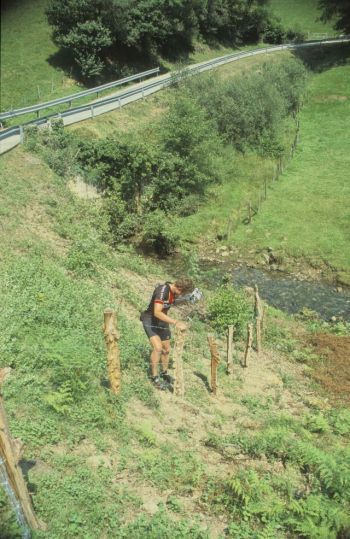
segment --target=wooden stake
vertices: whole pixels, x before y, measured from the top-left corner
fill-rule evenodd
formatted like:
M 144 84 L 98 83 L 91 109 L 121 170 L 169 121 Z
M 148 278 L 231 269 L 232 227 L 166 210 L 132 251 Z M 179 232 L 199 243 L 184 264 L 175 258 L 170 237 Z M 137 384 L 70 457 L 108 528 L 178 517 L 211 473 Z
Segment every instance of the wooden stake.
M 258 354 L 260 354 L 261 350 L 261 318 L 259 315 L 256 319 L 256 349 Z
M 121 379 L 120 356 L 118 342 L 120 336 L 116 329 L 116 313 L 111 309 L 106 309 L 104 312 L 104 332 L 107 349 L 107 361 L 108 375 L 111 388 L 114 394 L 119 394 L 121 387 Z
M 23 445 L 21 441 L 12 439 L 9 430 L 2 396 L 0 392 L 0 458 L 4 463 L 9 483 L 22 509 L 25 518 L 30 528 L 35 529 L 45 529 L 45 524 L 38 520 L 34 512 L 29 494 L 22 473 L 19 463 L 22 456 L 23 449 Z
M 262 305 L 261 300 L 259 294 L 258 287 L 255 283 L 254 287 L 255 293 L 255 315 L 256 317 L 260 316 L 261 318 L 262 314 Z
M 266 338 L 265 337 L 266 325 L 267 305 L 264 305 L 263 308 L 262 316 L 261 321 L 261 329 L 262 339 Z
M 233 338 L 234 328 L 233 324 L 228 326 L 227 339 L 227 366 L 226 371 L 228 375 L 232 373 L 233 361 Z
M 253 326 L 251 323 L 247 325 L 247 339 L 245 352 L 244 356 L 243 367 L 247 367 L 248 359 L 250 358 L 250 354 L 252 345 L 253 337 Z
M 218 353 L 217 346 L 215 339 L 213 336 L 208 335 L 208 341 L 210 349 L 211 355 L 211 386 L 212 392 L 215 396 L 217 392 L 217 368 L 220 361 L 220 358 Z
M 181 330 L 176 326 L 175 340 L 173 354 L 174 361 L 175 367 L 175 371 L 174 394 L 177 396 L 184 397 L 184 385 L 183 366 L 182 357 L 185 339 L 186 337 L 186 330 Z

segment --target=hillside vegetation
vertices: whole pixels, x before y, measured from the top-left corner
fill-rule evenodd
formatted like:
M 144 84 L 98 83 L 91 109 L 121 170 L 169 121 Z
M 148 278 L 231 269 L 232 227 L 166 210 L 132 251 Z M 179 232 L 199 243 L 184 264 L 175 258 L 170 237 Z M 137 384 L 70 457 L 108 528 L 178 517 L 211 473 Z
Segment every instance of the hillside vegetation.
M 66 129 L 57 121 L 48 130 L 26 129 L 25 144 L 1 157 L 0 208 L 0 297 L 0 367 L 12 368 L 1 389 L 11 434 L 24 442 L 23 469 L 36 514 L 47 528 L 32 533 L 34 539 L 346 539 L 350 533 L 350 326 L 345 320 L 323 321 L 309 310 L 292 317 L 268 307 L 261 354 L 254 349 L 245 369 L 242 364 L 247 324 L 255 319 L 252 290 L 237 291 L 217 261 L 224 247 L 229 269 L 237 261 L 266 266 L 266 252 L 273 253 L 276 268 L 325 278 L 349 285 L 347 176 L 349 167 L 347 120 L 349 116 L 349 46 L 315 49 L 298 59 L 289 52 L 226 66 L 213 74 L 188 78 L 185 69 L 168 90 L 118 111 Z M 8 73 L 4 104 L 32 98 L 39 80 L 46 80 L 52 96 L 77 88 L 70 65 L 51 44 L 43 14 L 46 1 L 5 2 L 5 66 Z M 149 380 L 149 345 L 138 317 L 157 283 L 178 277 L 176 267 L 181 267 L 205 293 L 201 304 L 180 306 L 174 316 L 188 323 L 184 353 L 185 397 L 157 390 Z M 122 370 L 122 386 L 119 396 L 112 394 L 107 377 L 105 342 L 102 327 L 104 309 L 116 310 Z M 0 539 L 19 539 L 23 536 L 4 491 L 0 489 Z M 215 335 L 220 355 L 217 396 L 211 393 L 208 334 Z M 316 2 L 294 3 L 302 29 L 309 29 Z M 226 325 L 235 325 L 232 374 L 226 373 Z M 214 55 L 208 43 L 199 43 L 185 60 Z M 252 220 L 247 219 L 247 202 L 255 203 L 266 185 L 265 196 Z M 290 20 L 289 5 L 280 3 L 281 15 Z M 24 78 L 17 76 L 26 62 L 32 71 Z M 298 145 L 291 160 L 290 146 L 298 137 Z M 141 65 L 132 61 L 124 63 L 130 71 Z M 16 53 L 14 37 L 20 28 L 20 40 Z M 272 182 L 277 165 L 281 174 Z
M 51 39 L 52 29 L 48 24 L 45 12 L 49 0 L 28 0 L 24 1 L 12 0 L 4 0 L 1 5 L 1 81 L 1 111 L 22 107 L 64 96 L 81 90 L 84 85 L 80 80 L 71 57 L 65 52 L 60 51 Z M 301 32 L 315 31 L 331 33 L 332 29 L 331 24 L 315 23 L 318 16 L 317 1 L 311 0 L 302 4 L 293 3 L 293 17 L 288 2 L 272 2 L 272 12 L 282 19 L 283 25 L 287 28 L 297 27 Z M 116 63 L 118 72 L 110 75 L 113 80 L 125 75 L 162 64 L 166 69 L 171 69 L 177 64 L 172 59 L 160 57 L 146 60 L 136 57 L 131 60 L 130 56 L 121 59 Z M 215 43 L 194 42 L 194 49 L 181 57 L 180 61 L 193 63 L 234 51 L 232 46 Z
M 19 148 L 2 158 L 5 181 L 1 188 L 4 217 L 1 238 L 5 248 L 1 262 L 1 291 L 5 307 L 1 315 L 1 366 L 11 366 L 13 370 L 5 385 L 4 395 L 11 431 L 25 443 L 25 461 L 29 464 L 28 482 L 38 516 L 48 524 L 47 531 L 34 534 L 38 538 L 143 538 L 288 537 L 334 537 L 350 525 L 347 515 L 349 484 L 348 454 L 349 412 L 322 395 L 306 374 L 321 361 L 310 348 L 297 342 L 304 327 L 270 310 L 267 339 L 261 358 L 254 354 L 246 371 L 240 367 L 244 343 L 236 342 L 234 375 L 227 377 L 223 363 L 219 369 L 219 395 L 215 398 L 208 393 L 209 355 L 206 340 L 209 323 L 194 307 L 181 311 L 180 318 L 191 318 L 185 353 L 186 396 L 183 401 L 168 393 L 156 393 L 147 380 L 148 347 L 138 319 L 138 310 L 144 306 L 155 283 L 165 277 L 158 264 L 145 261 L 130 250 L 114 252 L 101 240 L 106 237 L 106 224 L 101 216 L 99 199 L 86 200 L 78 198 L 37 157 Z M 105 352 L 101 328 L 103 309 L 108 306 L 117 309 L 123 372 L 122 394 L 115 398 L 106 385 Z M 2 526 L 6 539 L 20 537 L 3 496 L 0 501 Z M 207 301 L 200 309 L 207 309 L 211 291 L 206 292 Z M 225 348 L 224 341 L 219 341 L 222 356 Z

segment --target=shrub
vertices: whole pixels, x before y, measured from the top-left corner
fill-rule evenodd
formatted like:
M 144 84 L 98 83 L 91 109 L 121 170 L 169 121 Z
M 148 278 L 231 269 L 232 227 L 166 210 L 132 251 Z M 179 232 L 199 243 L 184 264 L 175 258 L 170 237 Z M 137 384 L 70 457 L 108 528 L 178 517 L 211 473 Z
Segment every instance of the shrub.
M 138 241 L 138 245 L 145 251 L 153 251 L 160 255 L 168 255 L 174 252 L 176 246 L 179 240 L 178 236 L 176 234 L 172 229 L 168 217 L 160 210 L 148 214 L 143 223 L 143 227 L 141 235 Z
M 271 44 L 280 44 L 284 42 L 286 34 L 284 29 L 282 25 L 279 21 L 274 20 L 270 20 L 267 25 L 265 29 L 264 36 L 264 42 Z
M 252 315 L 252 308 L 245 296 L 240 292 L 236 290 L 230 285 L 224 285 L 214 295 L 209 304 L 209 317 L 213 325 L 219 332 L 224 332 L 229 325 L 235 325 L 236 335 L 241 335 Z

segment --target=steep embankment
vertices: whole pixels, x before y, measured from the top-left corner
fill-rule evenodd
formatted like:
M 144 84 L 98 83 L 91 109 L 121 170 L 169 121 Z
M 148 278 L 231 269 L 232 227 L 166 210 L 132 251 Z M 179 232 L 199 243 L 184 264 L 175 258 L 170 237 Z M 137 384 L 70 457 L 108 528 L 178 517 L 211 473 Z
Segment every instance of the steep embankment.
M 223 362 L 219 368 L 219 391 L 216 399 L 208 393 L 209 359 L 206 335 L 210 327 L 203 320 L 204 304 L 198 317 L 196 307 L 183 308 L 178 317 L 191 319 L 184 356 L 186 391 L 183 401 L 168 393 L 156 393 L 147 380 L 148 345 L 138 322 L 138 310 L 144 306 L 155 282 L 165 277 L 158 264 L 146 261 L 127 249 L 114 252 L 105 244 L 106 230 L 98 199 L 83 200 L 72 194 L 63 180 L 58 179 L 39 159 L 19 148 L 2 158 L 3 180 L 1 186 L 2 214 L 1 240 L 5 246 L 1 260 L 0 284 L 3 301 L 0 338 L 1 364 L 13 368 L 3 390 L 11 432 L 25 443 L 24 464 L 37 515 L 48 524 L 47 531 L 34 535 L 44 539 L 150 538 L 295 537 L 301 533 L 312 539 L 320 522 L 329 538 L 348 525 L 347 519 L 348 469 L 345 446 L 349 431 L 349 411 L 338 411 L 310 381 L 308 361 L 317 361 L 311 349 L 301 344 L 305 332 L 301 325 L 270 312 L 264 351 L 259 358 L 254 352 L 247 369 L 240 367 L 244 342 L 236 341 L 233 376 L 227 377 Z M 117 309 L 123 370 L 123 389 L 119 398 L 112 396 L 106 384 L 105 351 L 101 329 L 103 309 L 107 306 Z M 2 538 L 19 538 L 14 520 L 1 493 L 0 508 Z M 219 350 L 224 358 L 225 342 L 219 341 Z

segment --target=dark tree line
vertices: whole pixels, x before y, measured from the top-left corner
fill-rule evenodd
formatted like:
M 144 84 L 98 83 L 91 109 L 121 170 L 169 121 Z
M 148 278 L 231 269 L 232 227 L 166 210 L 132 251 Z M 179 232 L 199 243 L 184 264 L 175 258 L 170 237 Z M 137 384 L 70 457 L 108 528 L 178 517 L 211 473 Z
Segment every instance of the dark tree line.
M 319 0 L 319 6 L 322 12 L 321 20 L 326 21 L 331 19 L 335 19 L 335 27 L 336 29 L 346 33 L 350 33 L 350 0 Z
M 269 17 L 266 8 L 267 0 L 51 0 L 47 9 L 48 22 L 53 28 L 53 38 L 60 47 L 70 50 L 84 78 L 94 77 L 101 72 L 110 52 L 119 48 L 141 52 L 145 55 L 161 53 L 166 55 L 178 51 L 187 51 L 191 49 L 194 37 L 199 36 L 208 41 L 218 41 L 233 44 L 257 41 L 268 25 Z

